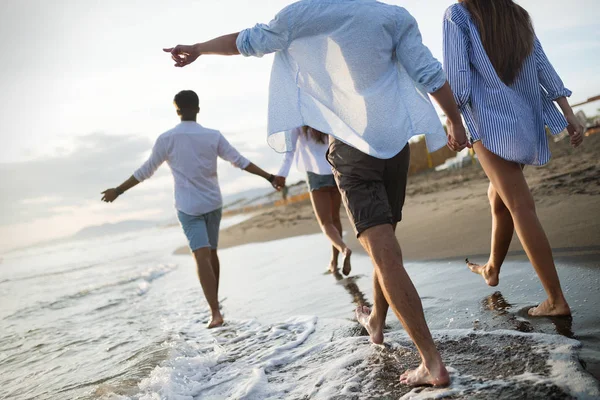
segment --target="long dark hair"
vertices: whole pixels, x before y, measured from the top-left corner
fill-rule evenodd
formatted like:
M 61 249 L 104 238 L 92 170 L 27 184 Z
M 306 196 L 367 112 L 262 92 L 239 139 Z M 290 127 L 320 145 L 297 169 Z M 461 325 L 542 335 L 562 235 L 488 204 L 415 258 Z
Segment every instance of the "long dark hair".
M 321 144 L 325 144 L 327 140 L 327 134 L 325 134 L 319 131 L 308 126 L 303 126 L 302 128 L 302 132 L 305 136 L 307 139 L 311 139 L 316 142 Z
M 527 11 L 510 0 L 459 0 L 467 8 L 478 28 L 484 48 L 497 74 L 504 83 L 508 85 L 514 83 L 526 58 L 531 54 L 534 46 L 534 32 L 531 20 Z

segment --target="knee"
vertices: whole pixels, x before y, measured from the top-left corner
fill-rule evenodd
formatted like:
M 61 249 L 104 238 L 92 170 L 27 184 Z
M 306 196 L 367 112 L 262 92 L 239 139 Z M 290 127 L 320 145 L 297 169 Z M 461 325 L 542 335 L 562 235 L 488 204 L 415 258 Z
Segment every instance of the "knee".
M 212 250 L 208 247 L 202 247 L 204 248 L 200 248 L 193 251 L 194 256 L 196 260 L 210 260 L 212 255 Z
M 492 213 L 496 215 L 500 215 L 505 214 L 510 212 L 508 208 L 498 194 L 492 187 L 488 191 L 488 197 Z

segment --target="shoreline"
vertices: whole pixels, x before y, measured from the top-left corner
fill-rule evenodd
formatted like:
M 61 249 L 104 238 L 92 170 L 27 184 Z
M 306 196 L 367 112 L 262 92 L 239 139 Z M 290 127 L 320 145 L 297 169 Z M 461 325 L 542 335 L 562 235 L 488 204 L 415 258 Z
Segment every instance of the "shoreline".
M 474 262 L 485 262 L 490 250 L 491 218 L 487 196 L 488 181 L 480 166 L 476 164 L 462 169 L 435 172 L 431 171 L 409 176 L 407 197 L 403 212 L 403 220 L 398 224 L 397 233 L 405 259 L 412 261 L 450 259 L 472 257 Z M 586 138 L 580 149 L 571 149 L 566 140 L 550 144 L 554 158 L 544 167 L 526 167 L 525 173 L 535 199 L 538 214 L 553 249 L 591 248 L 600 244 L 600 161 L 597 156 L 600 152 L 600 135 L 594 135 Z M 279 239 L 321 233 L 320 228 L 314 216 L 310 200 L 268 209 L 236 225 L 226 228 L 220 232 L 220 249 L 226 249 L 244 244 L 273 241 Z M 341 214 L 345 241 L 353 251 L 364 252 L 350 225 L 345 211 L 342 206 Z M 522 252 L 523 248 L 515 234 L 509 252 Z M 175 254 L 190 254 L 186 245 L 176 249 Z

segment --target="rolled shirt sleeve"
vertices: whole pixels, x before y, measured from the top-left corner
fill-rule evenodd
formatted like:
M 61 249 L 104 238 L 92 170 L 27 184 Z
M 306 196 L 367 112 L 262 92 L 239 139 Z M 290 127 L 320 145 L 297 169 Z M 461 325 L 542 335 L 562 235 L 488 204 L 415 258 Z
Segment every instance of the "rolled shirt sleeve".
M 221 133 L 220 136 L 217 151 L 219 157 L 230 162 L 234 166 L 238 168 L 243 169 L 247 168 L 250 163 L 250 161 L 241 155 L 227 140 Z
M 159 137 L 156 142 L 153 148 L 150 156 L 146 162 L 138 169 L 132 175 L 140 182 L 150 178 L 167 158 L 167 151 L 165 142 L 163 138 Z
M 444 21 L 443 28 L 443 40 L 444 68 L 458 106 L 462 109 L 469 101 L 471 92 L 470 83 L 470 76 L 471 72 L 470 63 L 468 55 L 468 39 L 464 32 L 451 20 L 448 14 Z
M 534 49 L 538 73 L 538 77 L 541 85 L 545 91 L 549 100 L 555 100 L 561 97 L 570 97 L 572 93 L 569 89 L 565 88 L 562 80 L 548 59 L 538 38 L 535 36 Z
M 237 39 L 236 44 L 240 54 L 247 57 L 252 56 L 257 57 L 261 57 L 266 54 L 284 50 L 289 46 L 290 40 L 290 16 L 289 7 L 280 12 L 269 24 L 258 24 L 251 28 L 241 31 Z
M 415 18 L 405 9 L 400 8 L 398 18 L 398 37 L 396 47 L 396 56 L 413 81 L 422 87 L 429 93 L 437 92 L 446 82 L 446 77 L 441 64 L 437 59 L 435 59 L 430 51 L 422 42 L 422 37 Z

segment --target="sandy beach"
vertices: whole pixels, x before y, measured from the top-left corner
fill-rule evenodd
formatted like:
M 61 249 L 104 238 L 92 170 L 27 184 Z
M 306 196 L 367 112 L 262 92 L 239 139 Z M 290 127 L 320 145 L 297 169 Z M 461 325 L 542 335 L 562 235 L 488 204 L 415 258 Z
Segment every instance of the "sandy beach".
M 462 169 L 422 173 L 409 177 L 408 194 L 404 210 L 404 218 L 398 227 L 397 233 L 406 260 L 427 260 L 467 256 L 482 262 L 487 259 L 490 243 L 491 219 L 487 197 L 488 181 L 479 164 Z M 600 246 L 600 174 L 600 134 L 585 138 L 583 146 L 573 150 L 566 139 L 557 143 L 551 142 L 552 160 L 545 167 L 529 167 L 524 170 L 534 195 L 539 216 L 554 250 L 559 253 L 577 251 Z M 308 200 L 286 206 L 271 208 L 235 226 L 222 230 L 220 240 L 221 249 L 249 243 L 262 242 L 321 232 Z M 361 247 L 355 238 L 345 213 L 342 209 L 343 222 L 346 240 L 353 249 L 361 251 Z M 515 236 L 510 249 L 513 254 L 523 251 L 520 243 Z M 177 249 L 176 254 L 185 254 L 189 252 L 185 245 Z

